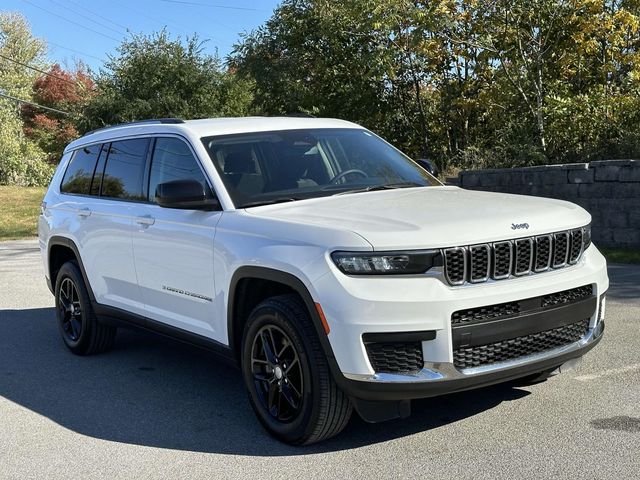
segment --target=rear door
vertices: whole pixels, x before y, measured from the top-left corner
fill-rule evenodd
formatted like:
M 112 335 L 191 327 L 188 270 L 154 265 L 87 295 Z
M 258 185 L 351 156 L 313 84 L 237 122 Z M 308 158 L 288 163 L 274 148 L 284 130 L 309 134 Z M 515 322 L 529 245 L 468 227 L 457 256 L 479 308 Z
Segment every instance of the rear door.
M 177 180 L 195 179 L 206 188 L 212 190 L 195 154 L 189 144 L 178 136 L 156 137 L 152 145 L 152 154 L 148 177 L 148 203 L 135 205 L 133 244 L 137 277 L 146 311 L 146 316 L 152 320 L 221 341 L 213 315 L 213 301 L 215 297 L 214 276 L 214 244 L 215 228 L 223 212 L 164 208 L 155 203 L 156 186 L 161 183 Z
M 132 239 L 133 231 L 132 204 L 144 200 L 143 187 L 144 168 L 148 152 L 149 138 L 118 141 L 85 147 L 77 151 L 68 168 L 62 183 L 61 192 L 72 193 L 68 198 L 76 206 L 77 226 L 74 230 L 83 263 L 92 289 L 98 303 L 123 309 L 135 313 L 144 314 L 144 308 L 138 287 L 134 264 Z M 79 164 L 87 156 L 99 156 L 91 177 L 74 168 L 74 162 Z

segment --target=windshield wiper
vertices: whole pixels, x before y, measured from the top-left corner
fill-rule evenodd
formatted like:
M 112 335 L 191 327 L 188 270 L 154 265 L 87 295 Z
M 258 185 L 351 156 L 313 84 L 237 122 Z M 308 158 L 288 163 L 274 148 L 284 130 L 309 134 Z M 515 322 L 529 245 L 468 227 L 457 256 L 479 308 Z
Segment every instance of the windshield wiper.
M 334 194 L 334 196 L 342 195 L 346 194 L 366 192 L 384 190 L 403 188 L 418 187 L 426 186 L 415 182 L 397 182 L 399 183 L 394 183 L 375 185 L 368 186 L 363 188 L 353 189 L 341 192 Z
M 273 199 L 249 202 L 241 205 L 237 208 L 246 208 L 258 206 L 289 202 L 294 201 L 301 200 L 301 198 L 291 197 L 279 197 Z

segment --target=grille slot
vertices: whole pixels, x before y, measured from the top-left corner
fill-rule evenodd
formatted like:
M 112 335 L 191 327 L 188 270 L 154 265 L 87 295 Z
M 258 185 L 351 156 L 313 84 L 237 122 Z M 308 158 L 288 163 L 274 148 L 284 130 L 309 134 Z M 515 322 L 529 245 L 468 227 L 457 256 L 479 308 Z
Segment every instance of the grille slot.
M 542 308 L 558 306 L 581 300 L 587 299 L 592 296 L 593 289 L 591 285 L 586 285 L 538 297 L 534 297 L 522 300 L 491 305 L 481 306 L 454 312 L 451 317 L 451 322 L 452 326 L 464 325 L 472 323 L 481 323 L 508 317 L 514 317 L 522 313 L 528 313 Z
M 552 235 L 543 235 L 535 238 L 535 265 L 534 272 L 541 272 L 549 269 L 551 265 L 552 255 Z
M 524 239 L 515 240 L 515 251 L 514 274 L 517 276 L 528 274 L 532 270 L 533 256 L 533 240 L 529 237 Z
M 565 266 L 567 262 L 569 250 L 569 234 L 565 232 L 554 233 L 553 250 L 553 268 L 559 268 Z
M 510 241 L 506 241 L 502 242 L 494 243 L 493 248 L 493 279 L 503 279 L 508 277 L 511 273 L 512 253 L 512 245 Z
M 570 245 L 569 264 L 575 264 L 579 259 L 582 252 L 583 236 L 582 229 L 575 229 L 570 232 Z
M 467 348 L 461 348 L 454 350 L 454 364 L 457 369 L 464 369 L 489 365 L 547 351 L 555 348 L 573 343 L 581 339 L 588 332 L 589 318 L 568 325 L 537 333 L 484 345 Z
M 469 247 L 470 265 L 470 281 L 474 283 L 486 281 L 489 277 L 490 271 L 490 247 L 487 245 L 477 245 Z
M 389 342 L 387 343 L 366 343 L 365 345 L 368 357 L 372 367 L 376 373 L 407 374 L 416 374 L 423 368 L 424 364 L 422 352 L 422 346 L 420 342 Z
M 466 279 L 466 250 L 461 247 L 454 247 L 456 248 L 451 248 L 444 251 L 445 263 L 445 271 L 448 282 L 453 285 L 458 285 L 463 284 Z

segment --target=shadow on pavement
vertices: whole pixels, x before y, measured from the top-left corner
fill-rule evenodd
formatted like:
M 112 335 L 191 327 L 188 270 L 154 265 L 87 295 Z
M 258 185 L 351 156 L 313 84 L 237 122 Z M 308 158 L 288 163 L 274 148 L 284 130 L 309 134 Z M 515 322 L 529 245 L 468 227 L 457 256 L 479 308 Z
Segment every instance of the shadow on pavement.
M 608 272 L 610 280 L 610 287 L 606 297 L 610 298 L 624 300 L 640 300 L 640 265 L 616 264 L 608 264 Z
M 528 395 L 527 391 L 503 385 L 432 399 L 413 401 L 413 415 L 405 420 L 372 425 L 364 423 L 356 414 L 341 436 L 315 446 L 295 448 L 277 442 L 262 430 L 248 403 L 238 370 L 223 363 L 211 354 L 152 334 L 120 329 L 114 351 L 91 357 L 77 357 L 68 352 L 58 334 L 52 307 L 27 310 L 0 310 L 0 396 L 48 418 L 66 428 L 84 435 L 111 441 L 163 448 L 215 453 L 264 456 L 297 455 L 349 449 L 389 440 L 440 427 L 480 413 L 501 403 Z

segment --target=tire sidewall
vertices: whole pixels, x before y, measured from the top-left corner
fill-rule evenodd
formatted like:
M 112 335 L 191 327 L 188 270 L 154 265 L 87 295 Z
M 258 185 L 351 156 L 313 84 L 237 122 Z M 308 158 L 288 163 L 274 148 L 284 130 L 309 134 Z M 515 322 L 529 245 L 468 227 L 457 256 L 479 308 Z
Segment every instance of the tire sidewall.
M 241 365 L 244 382 L 248 391 L 250 403 L 261 423 L 277 438 L 288 443 L 297 443 L 309 435 L 309 431 L 313 426 L 318 415 L 318 399 L 319 385 L 317 376 L 312 374 L 312 362 L 309 356 L 311 348 L 293 319 L 288 318 L 289 314 L 274 302 L 270 302 L 266 305 L 260 305 L 251 313 L 245 329 L 242 342 Z M 302 366 L 303 382 L 303 393 L 302 410 L 296 419 L 289 423 L 282 423 L 272 417 L 262 404 L 256 392 L 251 367 L 251 350 L 255 336 L 265 325 L 273 325 L 281 329 L 288 335 L 297 351 Z

